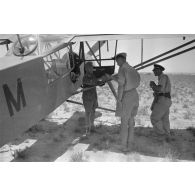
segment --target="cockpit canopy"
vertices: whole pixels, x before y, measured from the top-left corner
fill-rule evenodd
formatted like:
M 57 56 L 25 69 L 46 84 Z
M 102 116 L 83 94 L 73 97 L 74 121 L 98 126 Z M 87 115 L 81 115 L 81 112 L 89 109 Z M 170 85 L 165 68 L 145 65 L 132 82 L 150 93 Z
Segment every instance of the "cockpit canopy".
M 72 35 L 61 35 L 43 34 L 39 35 L 31 34 L 21 34 L 19 35 L 13 35 L 8 37 L 13 43 L 12 42 L 11 47 L 8 51 L 6 55 L 7 56 L 13 55 L 20 56 L 37 55 L 41 55 L 48 51 L 53 49 L 53 48 L 61 43 L 66 42 L 68 42 L 72 37 Z

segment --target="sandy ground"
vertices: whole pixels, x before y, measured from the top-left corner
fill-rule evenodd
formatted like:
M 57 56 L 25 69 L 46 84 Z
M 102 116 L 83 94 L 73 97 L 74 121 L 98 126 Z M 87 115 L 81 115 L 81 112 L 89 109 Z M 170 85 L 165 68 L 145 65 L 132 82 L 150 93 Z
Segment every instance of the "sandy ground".
M 119 143 L 119 139 L 120 123 L 119 118 L 115 117 L 113 113 L 97 110 L 95 122 L 96 128 L 96 132 L 87 137 L 84 136 L 85 130 L 84 110 L 82 106 L 72 104 L 64 103 L 52 113 L 43 120 L 25 132 L 16 139 L 0 148 L 0 161 L 27 162 L 51 162 L 55 161 L 60 162 L 102 162 L 106 161 L 113 162 L 129 162 L 133 161 L 140 162 L 156 161 L 160 162 L 165 161 L 195 161 L 195 132 L 193 128 L 185 129 L 190 126 L 195 126 L 194 114 L 182 116 L 185 112 L 193 112 L 194 106 L 194 101 L 192 97 L 194 93 L 193 85 L 187 89 L 180 86 L 182 90 L 173 93 L 180 94 L 173 98 L 173 105 L 171 109 L 171 130 L 174 134 L 169 141 L 163 136 L 157 136 L 153 134 L 149 118 L 150 112 L 149 108 L 151 99 L 148 94 L 152 95 L 145 83 L 147 82 L 143 82 L 139 90 L 140 96 L 140 105 L 138 114 L 136 118 L 135 139 L 135 147 L 133 151 L 128 153 L 123 153 L 118 149 Z M 106 84 L 103 88 L 98 89 L 99 106 L 115 109 L 115 101 Z M 189 91 L 188 97 L 188 101 L 181 101 L 183 91 Z M 70 99 L 81 101 L 81 94 Z M 145 81 L 150 78 L 144 78 Z M 183 106 L 181 103 L 185 103 Z
M 130 153 L 123 153 L 118 149 L 119 135 L 119 121 L 116 120 L 114 124 L 112 119 L 116 117 L 112 114 L 96 112 L 96 132 L 87 137 L 83 136 L 85 132 L 84 112 L 80 111 L 76 111 L 71 116 L 67 113 L 64 112 L 63 106 L 61 106 L 47 118 L 41 121 L 35 126 L 30 129 L 11 143 L 1 148 L 0 155 L 0 161 L 29 162 L 49 162 L 53 161 L 62 162 L 82 162 L 84 161 L 89 162 L 116 161 L 114 162 L 143 161 L 193 161 L 195 158 L 195 138 L 190 131 L 182 130 L 172 130 L 174 135 L 171 141 L 167 141 L 165 137 L 153 136 L 151 127 L 136 127 L 135 134 L 135 150 Z M 113 123 L 108 123 L 110 119 Z

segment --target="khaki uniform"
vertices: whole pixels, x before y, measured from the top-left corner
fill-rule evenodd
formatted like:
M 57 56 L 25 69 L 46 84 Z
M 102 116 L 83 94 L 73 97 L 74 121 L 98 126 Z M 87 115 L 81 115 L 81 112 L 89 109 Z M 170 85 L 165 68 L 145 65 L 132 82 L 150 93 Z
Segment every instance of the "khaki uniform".
M 170 129 L 169 114 L 169 109 L 172 103 L 171 98 L 163 96 L 159 96 L 157 93 L 157 98 L 153 104 L 153 107 L 151 115 L 151 122 L 154 128 L 154 130 L 156 130 L 160 133 L 165 133 L 163 132 L 170 133 Z M 168 76 L 162 73 L 158 78 L 158 85 L 162 86 L 161 87 L 159 94 L 171 93 L 171 85 L 170 80 Z
M 121 116 L 121 129 L 120 133 L 121 139 L 121 144 L 125 147 L 129 145 L 127 144 L 131 144 L 134 138 L 134 127 L 135 123 L 134 118 L 136 115 L 138 110 L 139 104 L 139 97 L 136 88 L 139 86 L 140 82 L 140 76 L 137 71 L 126 62 L 119 68 L 118 77 L 118 81 L 119 87 L 123 87 L 124 91 L 123 90 L 122 101 L 122 106 L 117 105 L 116 112 L 117 116 Z

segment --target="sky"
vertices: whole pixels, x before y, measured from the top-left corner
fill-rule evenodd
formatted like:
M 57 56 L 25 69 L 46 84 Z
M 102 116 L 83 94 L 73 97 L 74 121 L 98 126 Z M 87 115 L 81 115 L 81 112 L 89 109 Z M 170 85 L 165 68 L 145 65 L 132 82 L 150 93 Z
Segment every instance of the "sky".
M 143 42 L 143 61 L 144 61 L 151 58 L 164 52 L 187 42 L 193 39 L 193 37 L 186 37 L 185 41 L 181 38 L 172 38 L 150 39 L 144 39 Z M 173 58 L 159 63 L 165 67 L 165 72 L 170 73 L 195 73 L 195 50 L 193 50 L 189 52 Z M 122 52 L 126 52 L 127 54 L 127 60 L 129 64 L 133 66 L 139 64 L 141 61 L 141 42 L 140 38 L 135 40 L 120 40 L 118 43 L 117 53 Z M 114 53 L 114 47 L 115 41 L 111 41 L 110 43 L 109 41 L 109 53 L 112 57 Z M 0 46 L 0 57 L 2 57 L 6 52 L 6 47 L 4 46 Z M 140 71 L 143 72 L 151 72 L 153 67 L 149 67 L 142 70 Z M 103 49 L 102 47 L 102 57 L 104 57 L 104 51 L 106 54 L 107 48 L 105 45 Z M 189 45 L 191 46 L 185 47 L 185 49 L 189 47 L 194 46 L 194 44 Z
M 188 37 L 185 41 L 181 38 L 167 38 L 165 39 L 148 39 L 143 41 L 143 61 L 144 61 L 158 55 L 176 47 L 189 41 L 193 39 Z M 159 63 L 165 67 L 165 71 L 169 73 L 195 73 L 195 50 L 191 50 L 193 51 L 188 52 L 167 60 Z M 127 60 L 129 64 L 134 66 L 135 65 L 140 63 L 141 61 L 141 40 L 130 40 L 128 41 L 123 41 L 119 42 L 118 52 L 126 52 L 127 54 Z M 153 67 L 149 67 L 142 70 L 144 72 L 149 72 L 151 71 Z M 194 44 L 192 44 L 188 46 L 183 48 L 184 49 L 194 46 Z M 180 51 L 182 50 L 177 50 Z

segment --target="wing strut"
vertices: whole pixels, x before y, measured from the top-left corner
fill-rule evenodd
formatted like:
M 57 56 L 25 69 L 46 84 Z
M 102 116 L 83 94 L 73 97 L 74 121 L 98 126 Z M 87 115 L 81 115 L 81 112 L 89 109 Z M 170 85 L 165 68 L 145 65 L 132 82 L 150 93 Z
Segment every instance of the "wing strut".
M 141 39 L 141 63 L 143 63 L 143 39 Z
M 191 47 L 182 51 L 179 52 L 166 57 L 161 59 L 148 64 L 140 67 L 136 68 L 136 70 L 140 70 L 150 66 L 156 63 L 158 63 L 166 60 L 177 56 L 190 51 L 194 49 L 195 49 L 195 46 Z
M 87 41 L 86 40 L 86 45 L 87 45 L 91 53 L 97 62 L 100 67 L 101 65 L 99 61 L 95 55 L 93 51 Z
M 115 112 L 115 110 L 110 109 L 97 106 L 99 107 L 97 109 L 105 110 L 106 111 Z M 80 105 L 84 105 L 82 103 L 70 100 L 67 100 L 67 102 L 76 104 Z
M 100 41 L 98 41 L 99 51 L 99 55 L 100 67 L 101 65 L 101 48 Z
M 154 57 L 141 63 L 134 66 L 134 68 L 137 68 L 143 66 L 144 64 L 148 64 L 147 63 L 157 59 L 158 58 L 159 58 L 173 52 L 182 48 L 195 42 L 195 39 L 193 39 L 193 40 L 179 46 L 168 51 Z

